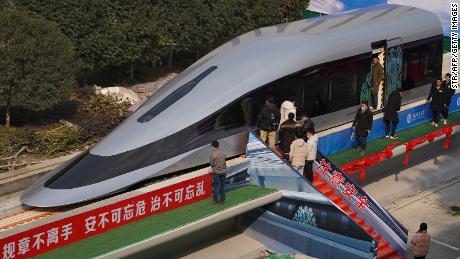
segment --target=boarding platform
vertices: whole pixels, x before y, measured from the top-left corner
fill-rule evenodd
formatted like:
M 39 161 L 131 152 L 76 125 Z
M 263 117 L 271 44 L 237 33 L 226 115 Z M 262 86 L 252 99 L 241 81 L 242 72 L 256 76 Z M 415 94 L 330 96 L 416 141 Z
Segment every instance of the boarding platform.
M 429 104 L 424 100 L 409 104 L 403 106 L 399 112 L 400 123 L 398 124 L 397 133 L 398 139 L 385 138 L 383 116 L 382 112 L 375 114 L 373 126 L 368 139 L 366 155 L 362 155 L 356 150 L 350 123 L 318 133 L 319 137 L 318 149 L 328 157 L 333 163 L 337 165 L 359 183 L 364 183 L 370 174 L 373 180 L 380 178 L 379 174 L 384 173 L 386 168 L 391 164 L 400 164 L 406 166 L 410 165 L 412 155 L 417 154 L 419 149 L 434 142 L 442 142 L 442 146 L 447 150 L 460 130 L 460 94 L 458 93 L 452 97 L 449 117 L 446 125 L 439 123 L 438 127 L 431 126 L 431 112 Z M 385 166 L 375 167 L 383 162 Z M 395 165 L 388 167 L 395 171 Z M 397 162 L 402 156 L 402 162 Z M 401 165 L 400 170 L 405 169 Z
M 403 147 L 407 143 L 412 140 L 416 139 L 420 137 L 426 136 L 435 131 L 442 130 L 445 126 L 451 126 L 453 131 L 452 134 L 454 134 L 460 131 L 458 128 L 457 123 L 460 122 L 460 111 L 458 111 L 450 114 L 446 125 L 440 123 L 438 129 L 431 125 L 429 121 L 424 122 L 416 126 L 402 130 L 397 132 L 398 139 L 392 139 L 381 137 L 371 141 L 367 143 L 367 150 L 366 155 L 380 152 L 386 149 L 390 144 L 395 143 L 400 143 L 399 145 L 394 147 L 395 148 L 399 146 Z M 355 160 L 361 159 L 362 157 L 358 151 L 354 148 L 347 148 L 347 149 L 336 152 L 328 156 L 334 163 L 340 166 Z M 441 133 L 440 137 L 443 135 Z

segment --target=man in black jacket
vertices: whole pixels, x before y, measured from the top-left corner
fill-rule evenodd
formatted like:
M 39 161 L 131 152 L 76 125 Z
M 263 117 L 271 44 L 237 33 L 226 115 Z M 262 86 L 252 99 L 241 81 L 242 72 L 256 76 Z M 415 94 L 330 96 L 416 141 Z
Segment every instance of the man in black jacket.
M 302 136 L 304 136 L 306 142 L 306 134 L 309 129 L 315 130 L 315 126 L 314 123 L 308 114 L 302 114 L 301 119 L 302 123 L 300 127 L 299 128 L 300 133 L 301 131 Z
M 269 145 L 270 148 L 274 149 L 276 140 L 276 132 L 278 128 L 280 120 L 280 114 L 279 110 L 275 104 L 274 105 L 274 100 L 272 96 L 267 96 L 266 100 L 265 105 L 261 110 L 257 118 L 257 126 L 260 131 L 260 138 Z
M 396 139 L 398 138 L 395 133 L 398 122 L 399 124 L 399 120 L 398 111 L 400 110 L 402 97 L 401 93 L 399 89 L 394 91 L 389 95 L 388 100 L 384 108 L 384 112 L 385 132 L 386 138 Z M 390 133 L 390 124 L 392 124 L 391 131 L 391 136 Z
M 360 109 L 356 113 L 352 126 L 355 131 L 356 140 L 357 144 L 357 148 L 361 155 L 364 155 L 366 150 L 366 139 L 369 134 L 372 127 L 373 120 L 373 116 L 369 108 L 368 102 L 364 101 L 361 105 Z
M 430 108 L 432 111 L 433 120 L 431 124 L 437 127 L 439 122 L 440 116 L 441 111 L 446 107 L 445 96 L 445 94 L 441 86 L 443 82 L 439 79 L 435 80 L 435 85 L 431 88 L 427 101 L 431 101 Z
M 295 119 L 295 117 L 294 113 L 289 113 L 288 116 L 288 120 L 284 121 L 280 126 L 280 140 L 281 144 L 280 145 L 281 149 L 285 154 L 289 154 L 290 150 L 291 143 L 295 140 L 297 129 L 299 126 L 294 119 Z
M 449 112 L 449 108 L 451 101 L 452 98 L 455 93 L 455 88 L 454 90 L 451 86 L 451 74 L 446 72 L 445 79 L 442 83 L 443 92 L 445 93 L 445 97 L 444 99 L 445 103 L 445 107 L 444 108 L 441 112 L 443 117 L 443 124 L 447 124 L 447 121 Z

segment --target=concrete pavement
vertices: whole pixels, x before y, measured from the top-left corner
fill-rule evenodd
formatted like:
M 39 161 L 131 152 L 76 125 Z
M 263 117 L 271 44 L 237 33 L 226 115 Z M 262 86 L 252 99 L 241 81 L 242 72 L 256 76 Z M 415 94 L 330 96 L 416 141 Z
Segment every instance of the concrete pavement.
M 455 259 L 460 257 L 460 212 L 453 210 L 454 206 L 460 206 L 460 177 L 457 177 L 411 197 L 402 198 L 394 201 L 392 207 L 388 208 L 391 214 L 409 229 L 409 239 L 418 230 L 420 223 L 425 222 L 428 224 L 428 232 L 431 237 L 430 250 L 427 258 L 443 258 L 447 259 L 451 258 Z M 406 258 L 413 258 L 409 248 Z
M 421 150 L 414 150 L 408 167 L 403 167 L 402 161 L 394 161 L 390 168 L 380 168 L 381 172 L 376 172 L 374 167 L 373 171 L 364 184 L 357 179 L 357 183 L 362 185 L 365 190 L 383 206 L 387 207 L 391 205 L 393 201 L 401 198 L 415 195 L 443 182 L 460 176 L 460 143 L 447 150 L 442 148 L 442 143 L 433 143 L 428 145 Z M 384 177 L 378 178 L 379 175 Z
M 420 223 L 424 222 L 428 223 L 428 232 L 431 236 L 430 251 L 427 258 L 460 259 L 460 212 L 456 211 L 455 206 L 460 206 L 460 138 L 456 137 L 451 148 L 447 150 L 443 149 L 441 143 L 432 143 L 418 151 L 411 158 L 408 169 L 398 164 L 390 166 L 382 178 L 378 178 L 377 171 L 373 172 L 373 178 L 364 183 L 364 189 L 384 207 L 409 230 L 409 240 L 419 227 Z M 413 258 L 409 247 L 406 258 Z

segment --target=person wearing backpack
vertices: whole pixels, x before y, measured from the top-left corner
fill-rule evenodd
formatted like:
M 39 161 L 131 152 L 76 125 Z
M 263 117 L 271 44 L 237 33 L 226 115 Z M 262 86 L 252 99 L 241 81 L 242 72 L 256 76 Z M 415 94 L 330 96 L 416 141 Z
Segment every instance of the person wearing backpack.
M 270 148 L 274 149 L 276 140 L 276 131 L 278 130 L 280 119 L 280 114 L 279 110 L 275 104 L 274 105 L 274 100 L 272 96 L 267 96 L 266 99 L 265 104 L 258 115 L 257 120 L 257 126 L 260 132 L 260 138 L 269 145 Z

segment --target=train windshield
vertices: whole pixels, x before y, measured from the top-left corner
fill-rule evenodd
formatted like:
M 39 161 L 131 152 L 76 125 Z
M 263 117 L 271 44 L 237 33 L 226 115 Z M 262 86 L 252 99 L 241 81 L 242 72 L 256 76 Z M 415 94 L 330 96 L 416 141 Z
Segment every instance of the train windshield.
M 173 91 L 172 93 L 167 96 L 156 105 L 139 118 L 138 122 L 144 123 L 149 121 L 159 114 L 171 105 L 176 102 L 192 90 L 198 83 L 215 70 L 217 69 L 217 66 L 212 66 L 187 83 Z

